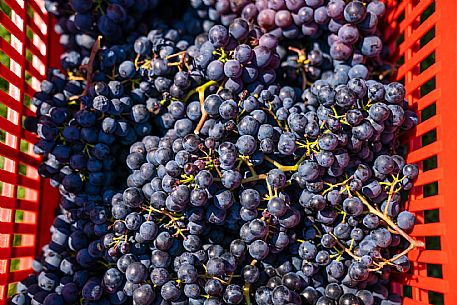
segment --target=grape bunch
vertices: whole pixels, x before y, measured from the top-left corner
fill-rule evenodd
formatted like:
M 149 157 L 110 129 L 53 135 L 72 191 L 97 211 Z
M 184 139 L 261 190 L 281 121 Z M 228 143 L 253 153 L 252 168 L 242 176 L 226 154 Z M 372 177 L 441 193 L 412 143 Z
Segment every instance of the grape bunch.
M 43 256 L 35 261 L 34 270 L 41 273 L 37 278 L 31 277 L 27 285 L 35 285 L 28 297 L 41 304 L 46 296 L 50 294 L 48 304 L 57 304 L 55 300 L 61 298 L 50 293 L 59 287 L 59 281 L 63 284 L 71 283 L 68 293 L 62 293 L 64 302 L 70 304 L 81 298 L 80 294 L 73 291 L 82 289 L 88 278 L 95 276 L 103 270 L 104 264 L 99 262 L 104 250 L 99 239 L 107 233 L 109 225 L 111 197 L 116 193 L 111 189 L 125 185 L 125 160 L 130 145 L 140 138 L 151 132 L 150 113 L 146 105 L 147 94 L 139 88 L 131 88 L 126 82 L 132 83 L 131 77 L 124 77 L 125 72 L 121 60 L 134 55 L 133 46 L 129 48 L 124 45 L 116 48 L 118 56 L 112 66 L 103 66 L 104 52 L 100 53 L 92 68 L 96 71 L 90 81 L 73 76 L 67 77 L 58 70 L 51 69 L 46 80 L 42 82 L 41 90 L 34 95 L 32 102 L 37 108 L 37 117 L 29 117 L 25 122 L 25 127 L 36 133 L 40 139 L 34 147 L 34 152 L 45 156 L 38 170 L 41 176 L 50 178 L 51 184 L 58 188 L 62 197 L 59 206 L 58 217 L 51 228 L 52 238 L 44 250 Z M 15 297 L 15 302 L 20 305 L 25 295 Z M 110 74 L 105 74 L 103 69 L 110 69 Z M 110 75 L 114 68 L 115 76 Z
M 136 304 L 210 305 L 229 304 L 268 305 L 384 305 L 401 304 L 401 297 L 390 291 L 390 277 L 393 272 L 406 272 L 412 267 L 406 254 L 424 244 L 409 235 L 415 224 L 415 216 L 405 209 L 405 195 L 419 175 L 418 166 L 406 163 L 398 136 L 416 127 L 418 119 L 405 100 L 405 87 L 400 83 L 386 81 L 392 69 L 387 61 L 380 24 L 386 8 L 381 1 L 301 0 L 190 0 L 174 10 L 158 0 L 135 3 L 128 1 L 77 1 L 46 1 L 48 11 L 60 16 L 59 25 L 64 41 L 87 35 L 92 41 L 89 45 L 66 43 L 61 65 L 67 74 L 52 68 L 32 100 L 38 115 L 25 119 L 24 126 L 39 135 L 34 150 L 44 158 L 39 170 L 62 194 L 48 243 L 33 263 L 34 273 L 19 283 L 11 304 Z M 90 27 L 74 26 L 90 20 Z
M 27 304 L 32 301 L 38 304 L 70 304 L 80 300 L 79 292 L 89 277 L 95 277 L 104 270 L 104 265 L 96 261 L 102 254 L 98 239 L 108 232 L 109 206 L 112 194 L 111 188 L 123 181 L 122 171 L 115 171 L 124 168 L 124 148 L 121 143 L 115 143 L 116 135 L 106 133 L 102 130 L 99 115 L 94 109 L 85 108 L 78 98 L 85 91 L 85 82 L 78 80 L 69 80 L 59 70 L 50 69 L 46 80 L 42 82 L 40 91 L 33 96 L 32 103 L 37 109 L 37 117 L 28 117 L 24 123 L 26 128 L 37 133 L 40 139 L 34 147 L 34 152 L 43 155 L 43 161 L 37 170 L 42 177 L 50 178 L 51 185 L 58 187 L 61 195 L 57 215 L 51 228 L 51 240 L 43 249 L 43 254 L 36 258 L 32 266 L 37 275 L 28 277 L 22 285 L 17 285 L 18 292 L 27 291 L 27 294 L 19 294 L 12 299 L 13 304 Z
M 377 31 L 378 20 L 385 12 L 385 6 L 383 2 L 376 0 L 367 3 L 359 0 L 347 2 L 340 0 L 258 0 L 254 1 L 244 0 L 240 1 L 230 0 L 194 0 L 190 3 L 196 10 L 199 17 L 205 20 L 205 24 L 213 25 L 218 22 L 228 27 L 236 18 L 241 18 L 260 27 L 265 32 L 269 32 L 276 36 L 291 39 L 307 36 L 314 38 L 321 36 L 327 31 L 337 34 L 341 27 L 345 26 L 345 30 L 340 36 L 345 38 L 349 44 L 353 44 L 360 35 L 349 26 L 356 25 L 364 34 L 373 34 Z
M 282 41 L 279 52 L 281 56 L 282 64 L 286 68 L 280 80 L 286 85 L 290 85 L 291 79 L 297 78 L 303 89 L 311 81 L 317 80 L 325 72 L 329 72 L 321 78 L 333 77 L 345 80 L 343 75 L 332 76 L 331 72 L 337 73 L 337 66 L 343 64 L 349 66 L 351 78 L 360 78 L 367 79 L 370 74 L 381 79 L 392 73 L 393 67 L 384 60 L 389 51 L 382 43 L 382 35 L 380 29 L 380 25 L 386 9 L 383 2 L 376 0 L 364 2 L 359 0 L 347 2 L 340 0 L 323 1 L 291 0 L 271 1 L 267 0 L 249 1 L 238 1 L 224 0 L 202 1 L 191 1 L 192 6 L 196 8 L 197 13 L 203 20 L 203 24 L 213 24 L 219 22 L 227 26 L 233 24 L 235 20 L 242 19 L 249 23 L 257 30 L 275 36 Z M 307 39 L 296 39 L 305 37 Z
M 78 72 L 81 65 L 85 65 L 89 59 L 91 51 L 99 36 L 103 36 L 102 45 L 110 47 L 130 43 L 135 40 L 138 36 L 147 34 L 151 28 L 161 27 L 163 20 L 171 20 L 183 14 L 181 22 L 188 30 L 192 28 L 195 33 L 200 32 L 201 22 L 196 19 L 192 11 L 185 11 L 181 1 L 174 0 L 166 5 L 160 5 L 162 0 L 126 1 L 108 1 L 68 0 L 51 1 L 45 0 L 45 7 L 47 11 L 58 18 L 55 30 L 60 36 L 60 43 L 65 51 L 61 57 L 61 64 L 63 69 Z
M 150 243 L 152 266 L 150 277 L 154 284 L 161 287 L 160 296 L 150 294 L 147 303 L 157 297 L 167 300 L 190 298 L 188 285 L 219 299 L 213 301 L 237 304 L 254 296 L 257 304 L 300 304 L 300 294 L 311 304 L 331 304 L 338 299 L 341 304 L 362 304 L 378 298 L 388 298 L 381 293 L 373 295 L 372 290 L 386 289 L 383 285 L 393 266 L 399 271 L 407 271 L 410 266 L 405 254 L 419 243 L 407 235 L 414 223 L 414 215 L 401 209 L 400 189 L 410 189 L 419 172 L 415 165 L 406 164 L 401 156 L 388 154 L 396 146 L 391 134 L 414 126 L 417 119 L 412 111 L 405 110 L 403 87 L 396 82 L 385 86 L 377 82 L 355 79 L 335 89 L 323 81 L 314 84 L 308 97 L 315 99 L 315 109 L 301 101 L 296 89 L 290 87 L 270 86 L 255 93 L 235 96 L 224 89 L 218 93 L 205 96 L 203 106 L 209 114 L 197 136 L 194 132 L 200 116 L 183 110 L 186 106 L 180 102 L 170 104 L 169 112 L 177 119 L 173 127 L 167 130 L 164 137 L 149 136 L 134 144 L 126 161 L 132 173 L 127 180 L 128 188 L 113 197 L 112 213 L 116 219 L 113 233 L 109 235 L 111 255 L 122 259 L 135 253 L 142 262 L 144 252 L 135 252 L 145 244 Z M 216 274 L 208 268 L 213 264 L 201 253 L 203 248 L 209 258 L 214 247 L 214 242 L 228 258 L 220 266 L 232 266 Z M 191 256 L 194 263 L 181 268 L 181 255 Z M 132 282 L 126 269 L 124 293 L 128 293 Z M 333 97 L 313 94 L 335 90 Z M 223 240 L 213 237 L 224 226 Z M 213 295 L 211 289 L 216 279 L 220 288 Z M 146 269 L 138 264 L 144 274 L 142 282 L 147 282 Z M 233 302 L 227 301 L 229 292 L 234 294 Z M 209 300 L 191 300 L 199 305 Z M 155 263 L 158 256 L 167 264 Z M 195 108 L 190 103 L 187 110 Z
M 159 1 L 147 1 L 142 5 L 134 5 L 135 1 L 126 1 L 111 3 L 97 2 L 82 0 L 74 0 L 72 1 L 45 1 L 45 6 L 48 11 L 59 18 L 55 28 L 60 35 L 60 44 L 64 47 L 65 51 L 61 57 L 62 67 L 65 69 L 76 69 L 89 57 L 91 49 L 95 43 L 98 35 L 105 35 L 104 43 L 121 43 L 126 39 L 126 35 L 136 30 L 144 13 L 157 7 Z

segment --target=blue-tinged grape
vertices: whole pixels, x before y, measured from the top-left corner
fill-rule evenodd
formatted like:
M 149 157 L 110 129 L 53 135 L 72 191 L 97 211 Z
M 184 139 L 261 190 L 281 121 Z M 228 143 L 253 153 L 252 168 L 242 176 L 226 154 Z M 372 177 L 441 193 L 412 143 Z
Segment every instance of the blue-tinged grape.
M 376 0 L 369 2 L 367 6 L 367 11 L 372 13 L 379 17 L 382 17 L 384 14 L 386 9 L 385 5 L 382 1 Z
M 237 40 L 242 40 L 246 38 L 249 33 L 249 25 L 247 21 L 241 18 L 238 18 L 233 20 L 230 24 L 229 28 L 229 32 L 232 37 Z
M 344 11 L 344 17 L 347 22 L 352 23 L 358 23 L 362 21 L 366 14 L 366 7 L 364 3 L 361 1 L 355 0 L 350 2 L 345 6 Z
M 229 37 L 229 33 L 225 27 L 224 26 L 216 25 L 209 30 L 208 35 L 209 40 L 216 48 L 223 47 L 228 44 Z
M 285 133 L 280 136 L 278 144 L 278 151 L 285 155 L 291 155 L 296 151 L 297 147 L 296 142 L 295 144 L 296 137 L 291 133 Z
M 236 78 L 240 77 L 242 72 L 242 68 L 240 62 L 237 60 L 228 60 L 224 65 L 224 73 L 226 76 L 227 77 L 232 78 Z
M 361 53 L 366 56 L 371 57 L 378 55 L 379 55 L 382 50 L 382 42 L 380 38 L 376 36 L 368 36 L 363 39 L 361 49 Z
M 261 260 L 265 258 L 268 254 L 269 252 L 269 248 L 267 244 L 263 241 L 261 240 L 257 240 L 250 244 L 248 248 L 249 249 L 249 253 L 254 259 Z
M 253 49 L 254 54 L 253 58 L 253 62 L 258 68 L 262 68 L 267 66 L 269 63 L 271 59 L 272 55 L 271 51 L 266 47 L 264 46 L 258 46 Z
M 404 230 L 409 230 L 414 226 L 415 222 L 415 216 L 411 212 L 405 211 L 403 211 L 399 213 L 397 217 L 397 222 L 398 226 Z
M 224 65 L 221 61 L 217 60 L 214 60 L 208 64 L 207 71 L 208 78 L 211 80 L 218 81 L 222 80 L 224 77 Z
M 331 45 L 330 50 L 330 54 L 334 59 L 339 60 L 348 60 L 352 53 L 352 48 L 348 45 L 341 41 L 337 41 Z

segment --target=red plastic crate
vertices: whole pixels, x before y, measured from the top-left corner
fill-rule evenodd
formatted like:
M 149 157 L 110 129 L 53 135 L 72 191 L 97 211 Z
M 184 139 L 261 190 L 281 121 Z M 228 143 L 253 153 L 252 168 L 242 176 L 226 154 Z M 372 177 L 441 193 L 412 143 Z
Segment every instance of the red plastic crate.
M 457 305 L 457 264 L 452 261 L 457 258 L 457 205 L 454 209 L 457 186 L 457 105 L 457 0 L 388 0 L 389 12 L 386 18 L 385 38 L 392 51 L 391 61 L 400 65 L 396 73 L 397 79 L 406 85 L 408 102 L 421 118 L 421 123 L 405 140 L 409 149 L 408 161 L 419 165 L 421 173 L 410 196 L 409 209 L 417 215 L 418 223 L 412 233 L 414 237 L 426 242 L 426 249 L 411 251 L 409 256 L 413 263 L 412 271 L 405 275 L 394 275 L 393 289 L 404 295 L 404 305 L 442 304 Z M 46 13 L 42 0 L 0 0 L 0 32 L 6 32 L 9 39 L 0 37 L 0 226 L 0 304 L 6 304 L 9 295 L 15 292 L 15 283 L 29 273 L 33 257 L 50 238 L 49 230 L 58 198 L 58 192 L 38 176 L 36 169 L 41 159 L 32 152 L 32 144 L 37 137 L 22 128 L 22 119 L 34 111 L 30 104 L 30 98 L 39 87 L 39 81 L 44 78 L 47 67 L 58 65 L 60 50 L 57 36 L 53 30 L 53 19 Z
M 58 201 L 58 192 L 38 175 L 37 168 L 41 160 L 40 156 L 33 153 L 33 144 L 37 137 L 23 128 L 22 121 L 25 116 L 33 114 L 34 107 L 30 105 L 30 100 L 45 75 L 48 66 L 58 66 L 60 49 L 57 36 L 53 30 L 52 20 L 45 10 L 43 1 L 0 0 L 0 7 L 0 173 L 0 304 L 6 304 L 8 296 L 15 292 L 15 283 L 25 277 L 30 271 L 33 258 L 50 238 L 49 229 L 53 221 L 54 210 Z
M 421 173 L 411 193 L 408 208 L 417 215 L 418 222 L 411 235 L 426 242 L 426 249 L 412 251 L 409 256 L 413 263 L 411 274 L 395 276 L 395 280 L 402 285 L 396 285 L 395 289 L 404 294 L 404 305 L 435 304 L 457 305 L 457 260 L 457 209 L 455 205 L 455 192 L 457 188 L 457 163 L 455 159 L 457 154 L 457 105 L 456 101 L 457 83 L 457 0 L 402 0 L 389 2 L 391 10 L 387 18 L 386 40 L 394 51 L 392 61 L 401 64 L 397 72 L 397 79 L 405 84 L 409 103 L 422 121 L 406 140 L 409 152 L 407 162 L 419 164 Z M 433 274 L 432 270 L 442 271 Z

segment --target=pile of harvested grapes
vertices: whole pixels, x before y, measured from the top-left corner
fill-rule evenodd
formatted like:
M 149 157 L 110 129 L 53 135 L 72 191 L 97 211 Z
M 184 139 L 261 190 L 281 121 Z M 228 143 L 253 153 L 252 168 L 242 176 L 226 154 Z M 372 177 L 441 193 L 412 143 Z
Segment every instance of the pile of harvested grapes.
M 406 164 L 398 135 L 417 126 L 418 116 L 408 108 L 403 84 L 388 81 L 396 69 L 388 62 L 389 50 L 383 42 L 382 27 L 385 4 L 378 0 L 69 0 L 45 0 L 46 10 L 58 18 L 56 27 L 63 49 L 60 68 L 50 69 L 32 101 L 38 112 L 24 122 L 27 129 L 39 135 L 34 151 L 44 156 L 38 172 L 60 190 L 61 198 L 51 231 L 52 239 L 33 263 L 34 273 L 20 283 L 11 304 L 58 305 L 64 304 L 207 305 L 232 304 L 263 305 L 400 305 L 402 298 L 390 291 L 391 273 L 409 271 L 408 251 L 423 244 L 408 235 L 416 222 L 413 214 L 405 210 L 405 199 L 419 173 L 417 165 Z

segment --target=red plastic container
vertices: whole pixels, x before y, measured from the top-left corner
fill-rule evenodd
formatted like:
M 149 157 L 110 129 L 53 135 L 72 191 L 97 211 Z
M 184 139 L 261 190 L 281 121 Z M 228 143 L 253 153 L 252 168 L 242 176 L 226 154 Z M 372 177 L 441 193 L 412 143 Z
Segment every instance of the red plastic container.
M 419 126 L 404 139 L 409 149 L 408 161 L 420 165 L 421 173 L 410 196 L 409 209 L 416 213 L 419 221 L 411 235 L 426 242 L 426 249 L 416 249 L 408 254 L 414 265 L 409 275 L 394 275 L 393 289 L 404 295 L 404 305 L 442 304 L 457 305 L 457 245 L 457 208 L 455 191 L 457 191 L 457 24 L 457 0 L 387 0 L 390 8 L 385 21 L 385 38 L 392 51 L 392 62 L 400 65 L 395 76 L 406 85 L 408 102 L 421 118 Z M 37 137 L 22 128 L 22 119 L 34 111 L 30 104 L 30 98 L 39 87 L 39 81 L 44 78 L 47 67 L 58 65 L 60 49 L 57 37 L 53 30 L 53 19 L 46 13 L 42 0 L 2 0 L 0 4 L 0 190 L 0 304 L 4 304 L 15 291 L 16 283 L 30 272 L 33 257 L 50 238 L 49 230 L 58 198 L 58 192 L 38 176 L 37 169 L 40 159 L 32 150 L 32 144 Z
M 406 161 L 420 165 L 421 173 L 411 193 L 408 208 L 417 215 L 418 223 L 411 234 L 426 243 L 426 249 L 412 251 L 409 256 L 413 263 L 412 271 L 406 275 L 398 275 L 395 280 L 402 285 L 395 285 L 396 289 L 404 294 L 404 305 L 435 304 L 453 305 L 457 303 L 457 212 L 455 197 L 457 189 L 457 164 L 456 160 L 457 150 L 457 105 L 456 101 L 457 85 L 457 0 L 420 0 L 395 1 L 388 1 L 391 10 L 386 19 L 386 39 L 394 52 L 391 60 L 400 64 L 396 76 L 398 80 L 404 82 L 407 92 L 407 98 L 413 110 L 417 112 L 422 121 L 404 142 L 408 144 L 409 155 Z
M 0 304 L 6 304 L 8 297 L 15 293 L 15 283 L 30 273 L 31 264 L 34 256 L 50 238 L 49 229 L 53 221 L 54 210 L 58 201 L 58 192 L 38 176 L 37 169 L 41 159 L 33 153 L 33 144 L 36 140 L 36 136 L 25 130 L 21 121 L 35 110 L 30 104 L 30 99 L 39 87 L 40 81 L 45 77 L 46 69 L 50 66 L 58 66 L 60 49 L 58 37 L 53 30 L 51 17 L 45 12 L 43 0 L 30 1 L 2 0 L 0 4 L 0 146 Z

